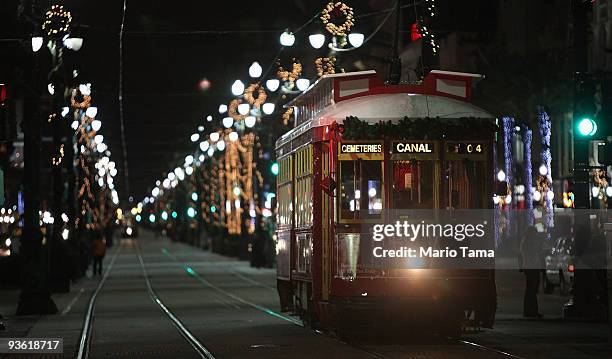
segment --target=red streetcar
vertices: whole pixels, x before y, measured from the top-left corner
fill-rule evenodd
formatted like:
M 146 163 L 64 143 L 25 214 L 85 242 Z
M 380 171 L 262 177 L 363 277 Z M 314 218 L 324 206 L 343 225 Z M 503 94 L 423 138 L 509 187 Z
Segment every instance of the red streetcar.
M 295 127 L 277 140 L 276 149 L 280 170 L 277 179 L 278 216 L 276 237 L 278 293 L 283 310 L 293 309 L 309 325 L 338 330 L 355 320 L 367 323 L 368 319 L 385 318 L 435 320 L 454 334 L 470 315 L 476 325 L 492 327 L 496 305 L 494 270 L 490 269 L 432 269 L 374 265 L 368 253 L 372 245 L 372 233 L 366 230 L 376 223 L 392 223 L 396 212 L 406 209 L 492 209 L 495 116 L 470 103 L 473 82 L 480 79 L 481 75 L 433 70 L 422 82 L 411 85 L 384 85 L 373 70 L 324 76 L 291 103 L 295 111 Z

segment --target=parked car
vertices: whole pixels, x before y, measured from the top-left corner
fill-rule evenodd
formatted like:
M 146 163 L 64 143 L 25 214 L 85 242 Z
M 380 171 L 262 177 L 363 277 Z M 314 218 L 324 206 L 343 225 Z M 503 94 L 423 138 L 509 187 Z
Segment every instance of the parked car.
M 574 278 L 574 239 L 571 237 L 563 236 L 558 238 L 550 249 L 545 257 L 545 262 L 546 266 L 545 273 L 544 288 L 546 293 L 552 293 L 555 287 L 559 287 L 561 294 L 567 294 L 572 286 Z

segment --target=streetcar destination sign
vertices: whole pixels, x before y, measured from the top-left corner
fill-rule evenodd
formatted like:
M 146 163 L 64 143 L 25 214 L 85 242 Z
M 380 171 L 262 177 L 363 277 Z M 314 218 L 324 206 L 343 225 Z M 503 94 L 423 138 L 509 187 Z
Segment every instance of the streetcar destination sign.
M 465 143 L 461 143 L 447 143 L 447 153 L 456 154 L 480 154 L 484 153 L 484 144 L 475 142 Z
M 395 142 L 393 146 L 393 153 L 434 153 L 434 148 L 433 143 L 413 142 Z
M 382 144 L 378 143 L 371 143 L 369 144 L 342 144 L 340 148 L 342 154 L 357 154 L 378 153 L 382 153 Z

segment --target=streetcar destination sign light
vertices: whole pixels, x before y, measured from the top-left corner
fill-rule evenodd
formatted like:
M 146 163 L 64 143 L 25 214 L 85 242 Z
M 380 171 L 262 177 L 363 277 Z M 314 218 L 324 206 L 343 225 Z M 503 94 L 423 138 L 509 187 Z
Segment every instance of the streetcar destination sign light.
M 393 148 L 394 153 L 433 153 L 434 147 L 432 143 L 422 143 L 414 142 L 416 143 L 408 142 L 395 142 Z
M 341 144 L 341 153 L 345 154 L 372 153 L 382 153 L 382 144 Z

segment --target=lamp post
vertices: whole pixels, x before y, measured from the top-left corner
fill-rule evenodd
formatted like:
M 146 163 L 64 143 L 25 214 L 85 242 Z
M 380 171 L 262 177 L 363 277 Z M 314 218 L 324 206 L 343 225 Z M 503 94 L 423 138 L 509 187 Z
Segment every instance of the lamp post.
M 52 112 L 49 117 L 52 127 L 54 145 L 52 163 L 53 193 L 53 216 L 58 219 L 66 207 L 64 203 L 64 192 L 65 182 L 63 176 L 64 162 L 68 160 L 65 155 L 72 143 L 68 143 L 67 131 L 68 127 L 67 123 L 61 115 L 67 87 L 63 61 L 64 47 L 78 52 L 83 42 L 82 38 L 70 37 L 72 14 L 59 5 L 53 5 L 46 13 L 42 28 L 46 36 L 42 41 L 47 40 L 47 46 L 51 54 L 51 70 L 49 74 L 50 85 L 53 89 L 52 98 Z M 53 232 L 50 245 L 50 280 L 51 290 L 57 292 L 68 292 L 70 288 L 70 279 L 68 273 L 66 245 L 61 237 L 64 225 L 63 221 L 58 220 L 53 223 Z
M 41 82 L 37 56 L 35 56 L 29 80 L 32 86 L 24 86 L 28 93 L 25 119 L 24 124 L 24 155 L 27 159 L 24 168 L 24 227 L 22 239 L 21 255 L 23 272 L 21 290 L 17 310 L 17 315 L 47 314 L 57 314 L 57 308 L 50 294 L 47 250 L 43 245 L 39 222 L 40 192 L 40 152 L 41 130 L 40 93 L 36 90 Z M 71 16 L 69 12 L 64 11 L 63 7 L 55 5 L 46 13 L 43 25 L 32 23 L 37 33 L 41 27 L 46 32 L 50 51 L 53 58 L 53 69 L 49 77 L 53 81 L 47 87 L 52 96 L 61 100 L 62 91 L 54 83 L 61 84 L 58 78 L 61 67 L 61 55 L 63 43 L 58 42 L 68 33 Z M 37 52 L 42 48 L 45 38 L 41 36 L 36 36 L 30 39 L 33 52 Z M 54 100 L 54 108 L 49 120 L 53 120 L 57 123 L 61 123 L 58 114 L 57 104 Z M 55 217 L 59 219 L 61 214 L 56 212 Z M 25 18 L 33 18 L 32 13 Z M 54 141 L 57 150 L 58 141 Z M 68 40 L 69 36 L 62 40 Z

